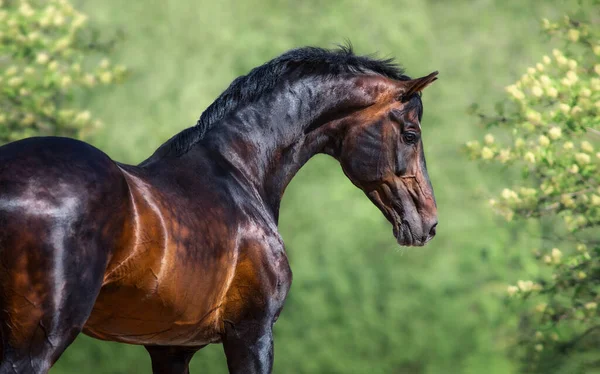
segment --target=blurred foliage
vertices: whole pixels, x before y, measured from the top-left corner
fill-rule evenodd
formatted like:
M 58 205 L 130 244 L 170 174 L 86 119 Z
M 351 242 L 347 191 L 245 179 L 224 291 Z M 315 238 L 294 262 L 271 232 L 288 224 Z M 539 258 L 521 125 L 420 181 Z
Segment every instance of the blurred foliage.
M 80 110 L 74 103 L 75 96 L 98 85 L 109 85 L 121 81 L 126 73 L 122 65 L 112 66 L 106 57 L 94 64 L 94 59 L 106 52 L 108 44 L 98 43 L 98 34 L 86 27 L 88 16 L 74 9 L 68 0 L 33 1 L 17 0 L 0 0 L 0 88 L 0 144 L 35 135 L 57 135 L 83 138 L 100 125 L 100 121 L 93 119 L 89 110 Z
M 107 124 L 98 129 L 91 125 L 89 141 L 117 160 L 133 163 L 143 160 L 166 139 L 194 123 L 202 111 L 236 77 L 288 49 L 304 45 L 330 47 L 349 38 L 359 53 L 396 57 L 413 77 L 440 70 L 440 80 L 424 92 L 423 136 L 429 170 L 438 203 L 440 224 L 437 237 L 423 249 L 398 249 L 388 222 L 363 194 L 348 181 L 334 160 L 320 155 L 303 168 L 287 189 L 279 222 L 295 277 L 287 303 L 275 329 L 275 373 L 400 373 L 404 374 L 463 373 L 507 374 L 520 370 L 518 361 L 511 356 L 511 348 L 519 339 L 517 327 L 529 320 L 520 318 L 519 305 L 505 304 L 506 282 L 533 278 L 553 271 L 551 266 L 540 267 L 537 258 L 521 248 L 560 248 L 566 257 L 568 246 L 547 244 L 546 236 L 562 225 L 537 220 L 497 222 L 482 200 L 519 176 L 515 169 L 488 162 L 484 168 L 465 162 L 458 145 L 485 134 L 463 110 L 475 100 L 488 113 L 504 87 L 549 47 L 540 38 L 537 19 L 558 16 L 573 7 L 574 1 L 544 2 L 509 0 L 438 1 L 380 0 L 375 3 L 355 0 L 319 1 L 315 0 L 173 1 L 71 0 L 75 7 L 89 16 L 89 28 L 74 40 L 84 53 L 91 48 L 91 54 L 80 62 L 82 70 L 94 75 L 99 84 L 91 89 L 76 79 L 60 109 L 88 108 Z M 95 340 L 81 335 L 57 362 L 51 373 L 151 373 L 149 356 L 142 347 Z M 120 85 L 100 90 L 101 57 L 110 50 L 112 59 L 126 64 L 136 73 Z M 222 347 L 213 344 L 200 351 L 192 360 L 191 373 L 227 373 Z M 56 59 L 51 46 L 11 63 L 0 53 L 1 68 L 17 65 L 19 77 L 28 66 L 45 71 L 48 66 L 36 64 L 37 53 L 44 52 Z M 102 35 L 124 30 L 126 43 L 103 42 L 92 30 L 101 30 Z M 20 1 L 3 2 L 3 12 L 8 5 L 18 10 Z M 40 5 L 64 4 L 29 1 L 36 12 Z M 38 78 L 35 91 L 45 91 Z M 8 23 L 0 19 L 3 34 Z M 564 365 L 561 372 L 573 373 Z M 2 70 L 2 91 L 6 81 Z
M 499 130 L 499 139 L 489 132 L 482 143 L 474 140 L 466 144 L 470 155 L 487 163 L 498 163 L 522 169 L 521 183 L 514 180 L 508 188 L 503 189 L 499 198 L 490 200 L 490 205 L 508 221 L 515 219 L 535 219 L 551 224 L 544 247 L 532 251 L 543 269 L 531 280 L 521 280 L 507 288 L 509 297 L 521 301 L 514 310 L 521 314 L 518 345 L 525 372 L 552 373 L 556 372 L 583 373 L 600 366 L 600 313 L 598 307 L 600 300 L 600 167 L 600 52 L 600 2 L 595 2 L 556 22 L 543 19 L 543 30 L 563 48 L 552 50 L 552 57 L 545 56 L 522 76 L 520 80 L 506 88 L 509 98 L 497 105 L 497 113 L 493 116 L 479 114 L 486 127 Z

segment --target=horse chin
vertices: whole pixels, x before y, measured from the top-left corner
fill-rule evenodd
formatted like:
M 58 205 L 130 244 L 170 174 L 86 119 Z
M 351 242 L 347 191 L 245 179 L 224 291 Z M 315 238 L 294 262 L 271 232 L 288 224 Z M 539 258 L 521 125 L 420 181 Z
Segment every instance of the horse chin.
M 399 207 L 393 203 L 394 199 L 388 186 L 384 185 L 382 194 L 378 190 L 374 190 L 367 194 L 368 196 L 384 215 L 393 226 L 393 234 L 396 239 L 398 244 L 402 246 L 412 247 L 413 246 L 423 246 L 425 241 L 417 239 L 413 233 L 414 232 L 407 220 L 403 219 L 399 211 Z M 386 196 L 389 201 L 387 204 L 383 201 L 382 196 Z
M 393 228 L 393 234 L 396 239 L 397 243 L 402 246 L 410 247 L 417 246 L 419 247 L 424 245 L 426 243 L 424 241 L 418 240 L 414 237 L 413 232 L 406 221 L 401 220 L 396 214 L 393 218 L 392 222 Z

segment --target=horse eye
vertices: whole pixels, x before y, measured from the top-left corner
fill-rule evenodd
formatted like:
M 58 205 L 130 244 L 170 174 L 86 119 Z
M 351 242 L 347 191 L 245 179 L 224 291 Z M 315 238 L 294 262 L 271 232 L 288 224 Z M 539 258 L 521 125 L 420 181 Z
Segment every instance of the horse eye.
M 409 132 L 405 132 L 403 135 L 404 141 L 408 144 L 412 144 L 416 143 L 418 139 L 418 135 L 414 132 L 410 131 Z

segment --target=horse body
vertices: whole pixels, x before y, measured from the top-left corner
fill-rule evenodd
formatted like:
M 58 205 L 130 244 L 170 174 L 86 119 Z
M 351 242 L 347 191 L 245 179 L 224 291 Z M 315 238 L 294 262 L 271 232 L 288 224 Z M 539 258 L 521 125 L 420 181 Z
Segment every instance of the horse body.
M 269 267 L 279 261 L 269 261 L 265 256 L 281 256 L 281 261 L 286 261 L 282 242 L 269 215 L 258 214 L 261 203 L 222 168 L 207 162 L 210 158 L 193 158 L 201 160 L 192 168 L 181 171 L 165 165 L 144 168 L 120 165 L 129 187 L 129 207 L 126 237 L 114 250 L 103 279 L 103 284 L 91 314 L 84 328 L 85 333 L 98 338 L 136 344 L 200 346 L 221 341 L 224 313 L 230 311 L 237 295 L 226 297 L 228 291 L 239 293 L 236 282 L 249 282 L 239 277 L 241 267 L 249 266 L 251 271 L 273 272 Z M 273 276 L 287 277 L 284 272 Z M 142 300 L 133 305 L 129 300 Z M 181 191 L 173 195 L 179 185 Z
M 176 135 L 138 166 L 120 164 L 86 143 L 64 138 L 32 138 L 0 147 L 0 373 L 46 373 L 80 331 L 100 339 L 144 345 L 150 354 L 154 373 L 188 373 L 188 364 L 195 352 L 209 343 L 223 343 L 230 373 L 270 373 L 273 362 L 273 329 L 291 284 L 291 271 L 277 227 L 279 205 L 286 187 L 298 170 L 316 153 L 324 153 L 338 159 L 347 177 L 369 197 L 393 225 L 394 236 L 401 245 L 423 245 L 435 235 L 437 212 L 420 139 L 422 106 L 419 92 L 435 79 L 435 74 L 413 80 L 405 76 L 389 61 L 356 56 L 349 50 L 331 51 L 309 48 L 291 51 L 237 79 L 202 115 L 197 125 Z

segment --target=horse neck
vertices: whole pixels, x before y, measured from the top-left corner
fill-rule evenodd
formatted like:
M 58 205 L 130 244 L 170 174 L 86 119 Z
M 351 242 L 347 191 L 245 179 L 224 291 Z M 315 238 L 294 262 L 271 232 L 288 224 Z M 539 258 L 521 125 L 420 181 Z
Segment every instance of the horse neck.
M 224 158 L 242 176 L 241 180 L 260 196 L 277 223 L 280 203 L 286 187 L 297 172 L 315 154 L 324 152 L 327 146 L 334 141 L 334 135 L 320 130 L 334 119 L 347 113 L 349 108 L 364 107 L 366 98 L 364 92 L 353 98 L 350 92 L 356 91 L 356 79 L 337 80 L 319 80 L 315 79 L 284 84 L 272 93 L 250 105 L 237 109 L 234 115 L 228 116 L 224 122 L 213 127 L 202 143 L 210 147 Z

